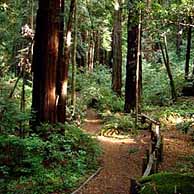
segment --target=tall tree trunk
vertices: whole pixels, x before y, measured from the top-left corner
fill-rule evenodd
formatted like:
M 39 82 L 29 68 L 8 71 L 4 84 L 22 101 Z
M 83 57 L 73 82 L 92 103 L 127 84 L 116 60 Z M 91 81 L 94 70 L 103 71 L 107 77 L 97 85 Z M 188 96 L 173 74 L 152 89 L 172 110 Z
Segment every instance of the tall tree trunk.
M 151 7 L 152 0 L 146 0 L 147 8 L 150 9 Z
M 89 72 L 92 72 L 93 71 L 94 63 L 94 50 L 95 46 L 94 41 L 94 32 L 92 29 L 89 36 L 89 40 L 88 53 L 88 68 Z
M 121 95 L 122 79 L 122 13 L 121 4 L 121 0 L 115 0 L 114 11 L 114 18 L 113 33 L 112 38 L 113 36 L 112 45 L 113 58 L 112 75 L 112 88 L 115 93 L 120 96 Z
M 141 25 L 142 17 L 141 19 L 142 13 L 141 15 L 141 10 L 139 11 L 139 15 L 138 32 L 138 40 L 136 41 L 138 41 L 137 45 L 138 43 L 137 50 L 137 59 L 136 76 L 136 108 L 135 106 L 136 111 L 135 128 L 137 128 L 138 118 L 138 114 L 139 114 L 141 110 L 140 109 L 140 102 L 141 92 L 141 88 L 142 84 L 141 86 L 142 80 L 141 76 L 142 74 L 142 70 L 141 65 L 142 67 L 141 60 L 141 38 L 142 32 L 141 34 L 142 28 L 141 30 Z
M 34 30 L 34 0 L 31 0 L 31 17 L 30 21 L 31 25 L 31 29 Z
M 99 31 L 96 31 L 95 36 L 95 47 L 94 51 L 95 49 L 94 58 L 94 62 L 95 64 L 99 64 L 100 62 L 100 51 L 101 41 L 100 37 L 101 39 Z
M 32 68 L 34 77 L 33 80 L 32 105 L 32 109 L 35 114 L 35 119 L 33 123 L 33 127 L 41 123 L 39 122 L 46 122 L 55 123 L 56 121 L 56 72 L 58 53 L 58 47 L 59 41 L 58 37 L 59 29 L 59 19 L 58 21 L 60 6 L 60 0 L 51 0 L 45 1 L 39 0 L 39 7 L 37 15 L 36 28 L 34 50 L 33 61 Z
M 133 8 L 129 10 L 128 21 L 128 37 L 127 42 L 128 46 L 127 55 L 126 74 L 125 93 L 125 106 L 124 108 L 125 112 L 130 112 L 135 109 L 136 105 L 136 74 L 137 64 L 138 44 L 138 24 L 136 23 L 134 23 L 133 18 L 138 15 L 136 11 Z M 139 61 L 140 65 L 139 70 L 139 89 L 138 93 L 139 97 L 141 93 L 141 72 L 142 74 L 141 67 L 141 56 L 138 57 L 140 57 Z
M 64 52 L 64 56 L 61 61 L 58 65 L 58 78 L 57 82 L 58 94 L 58 104 L 57 108 L 58 118 L 58 122 L 65 122 L 66 118 L 66 114 L 67 98 L 67 94 L 68 76 L 68 70 L 70 58 L 70 54 L 71 38 L 72 29 L 73 15 L 75 7 L 75 0 L 71 0 L 69 15 L 66 30 L 65 39 Z
M 87 5 L 88 17 L 89 15 L 90 23 L 90 28 L 91 28 L 88 33 L 88 46 L 87 57 L 87 61 L 88 71 L 91 72 L 93 71 L 94 63 L 94 52 L 95 46 L 94 39 L 95 41 L 94 36 L 95 32 L 94 31 L 94 23 L 91 12 L 90 7 L 90 1 L 86 1 Z
M 177 25 L 177 30 L 176 45 L 176 53 L 178 57 L 180 57 L 181 51 L 182 36 L 182 26 L 180 24 L 180 19 Z
M 164 62 L 167 72 L 170 82 L 171 92 L 172 100 L 175 101 L 176 101 L 177 98 L 175 86 L 172 74 L 170 67 L 169 57 L 168 55 L 167 44 L 166 37 L 164 37 L 164 49 L 160 40 L 160 46 Z
M 74 37 L 73 46 L 72 63 L 72 89 L 71 100 L 71 104 L 73 107 L 73 114 L 72 112 L 73 116 L 75 114 L 76 102 L 76 68 L 77 70 L 76 65 L 76 59 L 77 43 L 77 33 L 78 29 L 77 26 L 78 24 L 77 19 L 78 21 L 77 12 L 77 0 L 75 0 L 75 4 L 74 17 Z
M 188 27 L 187 38 L 187 46 L 186 55 L 185 70 L 185 80 L 187 80 L 189 75 L 189 67 L 190 57 L 191 45 L 192 27 L 190 26 Z M 189 24 L 192 24 L 192 19 L 190 15 L 188 19 L 189 20 Z
M 64 40 L 65 42 L 64 35 L 64 0 L 59 0 L 61 1 L 60 14 L 60 21 L 59 38 L 59 50 L 58 55 L 57 72 L 57 76 L 56 85 L 57 103 L 57 121 L 60 122 L 64 122 L 65 114 L 65 109 L 62 107 L 65 106 L 61 103 L 62 99 L 61 94 L 62 96 L 62 84 L 64 80 L 63 80 L 65 75 L 64 70 L 65 72 L 64 62 L 65 58 L 64 57 Z

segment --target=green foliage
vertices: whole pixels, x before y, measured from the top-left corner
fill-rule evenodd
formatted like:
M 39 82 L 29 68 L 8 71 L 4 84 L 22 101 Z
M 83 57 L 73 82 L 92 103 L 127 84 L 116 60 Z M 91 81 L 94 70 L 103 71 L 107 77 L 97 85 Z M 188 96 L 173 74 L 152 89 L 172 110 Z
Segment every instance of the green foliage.
M 163 123 L 164 120 L 168 121 L 170 123 L 174 123 L 172 124 L 177 125 L 178 129 L 182 129 L 184 132 L 184 129 L 187 130 L 193 122 L 193 113 L 194 105 L 190 98 L 182 98 L 175 103 L 170 105 L 171 106 L 163 106 L 145 105 L 143 111 L 147 111 L 149 115 L 156 119 L 158 119 Z
M 184 1 L 179 1 L 161 2 L 155 1 L 151 2 L 150 7 L 145 9 L 145 17 L 143 21 L 146 29 L 147 30 L 143 31 L 144 35 L 142 39 L 144 56 L 147 61 L 143 63 L 143 88 L 144 102 L 147 103 L 162 106 L 167 104 L 169 105 L 172 103 L 170 99 L 171 97 L 170 92 L 169 81 L 164 64 L 160 47 L 158 44 L 163 35 L 166 36 L 168 53 L 169 56 L 170 66 L 173 76 L 177 93 L 180 97 L 182 89 L 185 84 L 183 71 L 185 62 L 186 49 L 187 43 L 187 34 L 188 28 L 185 28 L 184 25 L 180 25 L 179 33 L 177 24 L 181 22 L 182 23 L 188 24 L 188 16 L 192 16 L 193 4 L 190 0 L 186 0 Z M 179 55 L 176 51 L 177 47 L 176 43 L 177 39 L 177 34 L 179 34 L 181 43 L 180 48 L 180 52 Z M 191 46 L 190 63 L 190 71 L 192 71 L 193 51 L 193 46 Z M 191 74 L 189 76 L 193 77 Z
M 193 121 L 183 121 L 185 122 L 181 122 L 176 125 L 176 128 L 179 130 L 184 131 L 182 132 L 186 133 L 190 130 L 189 129 L 193 123 Z
M 177 192 L 175 193 L 188 194 L 193 194 L 194 188 L 194 183 L 193 185 L 194 179 L 194 177 L 190 175 L 184 174 L 162 173 L 158 173 L 160 174 L 155 174 L 147 177 L 140 180 L 141 186 L 140 194 L 149 194 L 153 193 L 164 194 L 171 194 Z
M 139 148 L 135 147 L 131 147 L 133 148 L 129 148 L 128 151 L 129 154 L 133 154 L 138 152 L 139 150 Z
M 18 133 L 22 126 L 22 130 L 26 133 L 30 131 L 29 130 L 28 122 L 31 117 L 30 114 L 19 111 L 17 105 L 12 99 L 5 101 L 4 100 L 0 98 L 0 102 L 1 118 L 0 117 L 1 122 L 0 123 L 0 127 L 1 133 Z
M 29 120 L 31 119 L 30 109 L 31 95 L 31 88 L 28 86 L 24 87 L 26 88 L 26 98 L 25 96 L 26 101 L 25 106 L 26 104 L 26 111 L 24 112 L 20 110 L 20 103 L 21 99 L 20 95 L 22 90 L 22 82 L 20 81 L 17 86 L 15 90 L 12 98 L 8 97 L 13 89 L 16 79 L 10 79 L 10 77 L 7 77 L 3 79 L 5 80 L 0 80 L 0 91 L 1 89 L 0 98 L 0 129 L 1 133 L 6 134 L 17 134 L 21 132 L 26 134 L 30 132 L 29 124 Z
M 29 121 L 31 118 L 30 110 L 31 94 L 31 88 L 26 85 L 26 106 L 27 112 L 20 111 L 20 106 L 19 106 L 21 99 L 22 82 L 19 82 L 15 90 L 12 98 L 7 98 L 12 90 L 16 80 L 8 77 L 1 80 L 0 111 L 0 178 L 0 193 L 21 194 L 25 193 L 34 194 L 34 193 L 41 194 L 57 191 L 69 191 L 78 184 L 81 179 L 90 171 L 94 170 L 98 164 L 98 157 L 100 153 L 100 150 L 96 141 L 87 135 L 82 133 L 81 130 L 71 125 L 67 125 L 57 124 L 55 127 L 48 124 L 44 124 L 36 129 L 36 133 L 35 135 L 29 126 Z
M 103 128 L 101 129 L 101 133 L 104 134 L 107 132 L 111 130 L 116 130 L 118 134 L 119 133 L 122 133 L 131 132 L 129 133 L 134 134 L 137 132 L 133 129 L 135 128 L 134 123 L 134 117 L 133 119 L 130 115 L 126 115 L 118 114 L 116 113 L 116 114 L 106 117 L 104 116 L 105 123 L 104 124 Z
M 79 108 L 83 110 L 87 107 L 92 107 L 102 112 L 109 110 L 113 112 L 122 111 L 124 106 L 124 102 L 122 98 L 117 96 L 112 92 L 111 87 L 111 75 L 109 69 L 102 65 L 100 65 L 95 67 L 94 72 L 85 74 L 81 73 L 80 72 L 77 76 L 77 90 L 79 91 L 81 95 L 77 102 Z
M 11 0 L 9 1 L 4 1 L 0 2 L 0 35 L 0 66 L 0 75 L 4 74 L 6 73 L 16 65 L 16 59 L 12 58 L 17 55 L 17 48 L 21 49 L 21 45 L 23 42 L 20 33 L 22 25 L 23 25 L 28 22 L 28 18 L 30 14 L 30 8 L 29 3 L 28 3 L 24 0 L 17 1 Z M 7 64 L 10 64 L 11 62 L 11 67 Z
M 190 157 L 186 157 L 180 158 L 180 161 L 176 163 L 176 166 L 175 167 L 177 172 L 183 173 L 187 173 L 194 174 L 194 168 L 193 170 L 194 164 L 194 156 L 188 156 Z
M 173 113 L 177 113 L 178 114 L 181 116 L 187 117 L 191 117 L 193 113 L 193 110 L 194 106 L 192 101 L 186 100 L 184 101 L 178 101 L 173 105 L 167 109 L 167 107 L 165 108 L 164 115 L 167 116 Z
M 43 126 L 43 132 L 47 127 L 47 130 L 52 131 L 45 140 L 35 135 L 28 136 L 24 138 L 20 138 L 14 135 L 0 135 L 0 171 L 1 179 L 0 193 L 27 193 L 31 194 L 38 193 L 46 193 L 63 190 L 69 190 L 73 188 L 88 171 L 96 168 L 98 164 L 98 160 L 97 159 L 100 153 L 100 150 L 96 141 L 85 134 L 77 127 L 69 125 L 60 125 L 62 124 L 54 126 L 49 125 Z
M 171 98 L 171 93 L 170 88 L 169 81 L 164 64 L 158 63 L 150 64 L 152 63 L 145 63 L 145 61 L 144 60 L 143 67 L 143 94 L 144 102 L 148 104 L 152 104 L 161 106 L 172 103 Z M 181 94 L 182 88 L 186 82 L 183 80 L 184 76 L 181 68 L 178 64 L 174 64 L 171 69 L 172 69 L 173 76 L 177 93 L 179 95 Z

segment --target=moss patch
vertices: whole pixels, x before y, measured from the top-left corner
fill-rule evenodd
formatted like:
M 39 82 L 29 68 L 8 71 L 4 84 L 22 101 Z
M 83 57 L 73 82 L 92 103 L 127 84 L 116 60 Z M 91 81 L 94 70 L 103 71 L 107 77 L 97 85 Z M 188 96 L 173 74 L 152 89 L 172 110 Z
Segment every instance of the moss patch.
M 147 177 L 140 180 L 141 186 L 140 194 L 172 194 L 176 192 L 176 193 L 187 194 L 194 194 L 194 176 L 186 174 L 170 173 L 159 173 Z

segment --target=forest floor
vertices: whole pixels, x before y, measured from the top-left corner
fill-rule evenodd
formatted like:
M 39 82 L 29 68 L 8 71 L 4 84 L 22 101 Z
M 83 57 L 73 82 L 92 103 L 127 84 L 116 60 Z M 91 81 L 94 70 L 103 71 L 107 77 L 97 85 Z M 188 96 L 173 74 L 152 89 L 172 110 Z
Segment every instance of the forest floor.
M 140 178 L 142 174 L 142 159 L 145 155 L 146 150 L 148 147 L 148 142 L 150 138 L 149 132 L 145 131 L 142 131 L 137 135 L 130 138 L 115 138 L 100 136 L 98 134 L 102 126 L 102 122 L 97 115 L 93 109 L 88 109 L 85 121 L 82 127 L 83 127 L 84 131 L 93 135 L 97 138 L 101 146 L 103 151 L 102 158 L 102 170 L 80 190 L 77 194 L 130 194 L 130 178 Z M 164 141 L 164 162 L 160 165 L 160 170 L 165 171 L 172 170 L 176 170 L 177 164 L 182 157 L 182 160 L 185 156 L 189 156 L 192 152 L 194 155 L 194 148 L 186 135 L 181 134 L 174 130 L 174 131 L 163 131 Z M 194 169 L 194 163 L 193 166 Z

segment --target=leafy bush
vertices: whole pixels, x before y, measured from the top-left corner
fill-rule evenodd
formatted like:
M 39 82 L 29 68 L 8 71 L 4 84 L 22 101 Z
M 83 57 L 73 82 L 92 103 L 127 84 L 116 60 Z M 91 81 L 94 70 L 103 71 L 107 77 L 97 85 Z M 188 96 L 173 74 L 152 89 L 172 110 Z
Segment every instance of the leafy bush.
M 29 125 L 28 123 L 31 118 L 31 115 L 29 111 L 27 112 L 23 112 L 19 110 L 19 107 L 16 99 L 11 99 L 0 96 L 0 129 L 1 133 L 6 133 L 8 134 L 13 133 L 11 134 L 15 133 L 19 134 L 22 130 L 22 133 L 28 133 L 30 129 L 29 130 Z
M 173 169 L 174 170 L 176 170 L 176 172 L 185 173 L 193 174 L 194 176 L 194 167 L 193 169 L 194 163 L 194 155 L 189 155 L 191 156 L 183 156 L 179 157 L 179 159 L 176 163 L 176 164 Z
M 165 66 L 161 63 L 148 63 L 144 61 L 143 64 L 143 93 L 144 103 L 157 105 L 161 106 L 165 105 L 169 105 L 169 103 L 173 103 L 170 101 L 171 97 L 171 91 L 169 82 L 169 78 L 168 78 Z M 171 69 L 173 76 L 173 77 L 175 84 L 177 95 L 181 95 L 182 89 L 185 84 L 184 77 L 182 70 L 182 66 L 172 59 L 171 61 L 175 63 L 171 64 Z
M 49 125 L 43 126 L 43 130 L 47 129 L 52 131 L 45 140 L 37 136 L 33 135 L 23 138 L 18 137 L 14 135 L 1 135 L 0 138 L 0 183 L 0 193 L 27 193 L 31 194 L 38 193 L 46 193 L 63 190 L 69 191 L 74 187 L 87 172 L 95 169 L 98 164 L 98 157 L 100 153 L 100 150 L 96 141 L 85 134 L 77 127 L 69 125 L 61 125 L 61 124 L 54 127 Z M 64 132 L 60 132 L 62 128 Z
M 193 194 L 194 188 L 194 176 L 189 175 L 185 174 L 165 173 L 158 173 L 160 174 L 155 174 L 142 179 L 141 181 L 140 179 L 141 187 L 140 194 L 149 194 L 153 193 L 164 194 L 171 194 L 177 192 L 175 193 L 188 194 Z
M 80 72 L 77 76 L 77 89 L 80 93 L 80 94 L 77 105 L 83 107 L 79 107 L 84 110 L 87 107 L 91 107 L 95 108 L 100 111 L 102 111 L 109 110 L 114 112 L 121 111 L 122 111 L 124 106 L 124 102 L 122 97 L 119 97 L 114 94 L 111 89 L 111 73 L 110 71 L 107 67 L 100 65 L 94 69 L 94 72 L 85 74 L 81 73 Z
M 183 131 L 181 132 L 187 133 L 188 132 L 190 128 L 193 123 L 193 121 L 183 121 L 185 122 L 181 122 L 176 125 L 176 127 L 177 129 Z
M 115 131 L 114 130 L 118 132 L 116 133 L 125 133 L 123 132 L 137 133 L 134 130 L 134 125 L 135 121 L 134 123 L 134 117 L 133 119 L 130 115 L 126 115 L 118 114 L 116 112 L 116 114 L 106 117 L 108 118 L 104 117 L 105 121 L 104 126 L 101 130 L 101 133 L 104 134 L 109 131 L 111 130 Z
M 20 80 L 17 85 L 11 98 L 10 99 L 10 94 L 13 90 L 16 80 L 16 78 L 12 78 L 11 75 L 7 75 L 9 76 L 2 78 L 4 79 L 0 79 L 0 129 L 1 133 L 13 134 L 22 132 L 23 133 L 28 133 L 30 130 L 29 125 L 29 121 L 31 118 L 31 90 L 32 90 L 30 86 L 26 85 L 25 88 L 25 111 L 21 111 L 20 107 L 21 101 L 22 81 Z
M 137 153 L 139 150 L 140 149 L 136 147 L 132 147 L 128 149 L 128 153 L 131 154 Z
M 172 124 L 173 128 L 176 128 L 181 129 L 186 132 L 186 131 L 194 121 L 193 118 L 194 120 L 193 114 L 194 116 L 193 108 L 194 110 L 194 105 L 191 99 L 189 98 L 180 98 L 182 99 L 178 99 L 176 103 L 169 105 L 171 106 L 161 106 L 163 107 L 151 105 L 146 105 L 144 104 L 142 111 L 147 112 L 147 113 L 149 116 L 154 118 L 160 120 L 161 124 L 168 127 L 169 128 Z
M 28 124 L 29 120 L 31 117 L 30 113 L 26 112 L 25 113 L 19 110 L 19 108 L 17 102 L 13 99 L 7 99 L 0 97 L 0 129 L 1 133 L 6 133 L 4 134 L 11 133 L 19 133 L 20 129 L 21 130 L 25 133 L 29 132 L 29 126 Z

